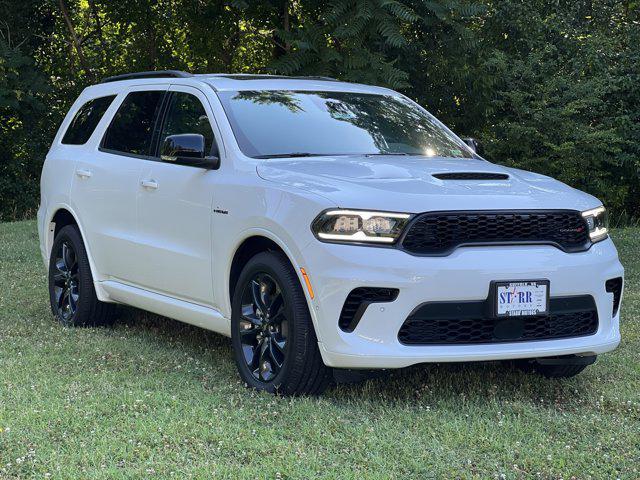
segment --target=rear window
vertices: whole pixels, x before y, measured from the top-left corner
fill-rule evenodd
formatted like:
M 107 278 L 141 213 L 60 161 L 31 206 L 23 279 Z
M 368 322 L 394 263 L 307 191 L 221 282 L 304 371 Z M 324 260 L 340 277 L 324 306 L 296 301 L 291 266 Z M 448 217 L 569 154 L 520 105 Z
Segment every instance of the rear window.
M 141 91 L 128 94 L 113 119 L 105 134 L 102 145 L 104 149 L 137 155 L 147 156 L 149 154 L 154 126 L 161 104 L 165 91 Z
M 62 140 L 62 144 L 79 145 L 85 144 L 91 136 L 97 125 L 115 97 L 115 95 L 111 95 L 94 99 L 87 102 L 80 108 L 74 117 L 66 131 Z

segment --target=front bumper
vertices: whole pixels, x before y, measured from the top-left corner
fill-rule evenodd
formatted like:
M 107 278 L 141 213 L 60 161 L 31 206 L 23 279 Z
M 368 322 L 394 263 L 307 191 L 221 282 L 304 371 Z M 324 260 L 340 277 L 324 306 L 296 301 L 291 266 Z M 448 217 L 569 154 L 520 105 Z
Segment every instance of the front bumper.
M 318 243 L 307 245 L 301 265 L 305 267 L 315 291 L 315 298 L 311 301 L 313 318 L 324 363 L 331 367 L 372 369 L 377 368 L 399 368 L 418 363 L 495 360 L 567 355 L 593 355 L 613 350 L 620 343 L 619 314 L 612 318 L 613 295 L 605 290 L 606 279 L 624 276 L 613 241 L 607 239 L 580 253 L 566 253 L 552 246 L 500 246 L 459 248 L 447 257 L 415 257 L 396 249 Z M 573 338 L 480 344 L 412 346 L 400 343 L 397 334 L 404 321 L 417 306 L 426 302 L 461 301 L 479 301 L 487 298 L 492 280 L 549 279 L 551 297 L 590 295 L 595 299 L 599 320 L 597 332 L 592 335 Z M 383 287 L 400 289 L 396 301 L 369 305 L 354 331 L 347 334 L 338 327 L 338 318 L 347 295 L 356 287 Z

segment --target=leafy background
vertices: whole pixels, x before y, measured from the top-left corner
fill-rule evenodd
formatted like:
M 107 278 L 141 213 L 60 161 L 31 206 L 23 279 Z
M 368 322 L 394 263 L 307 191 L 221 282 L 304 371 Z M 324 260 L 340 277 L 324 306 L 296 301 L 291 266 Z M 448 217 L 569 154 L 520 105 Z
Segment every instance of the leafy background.
M 414 98 L 461 135 L 478 137 L 485 145 L 488 160 L 544 173 L 598 196 L 610 207 L 619 222 L 631 222 L 640 215 L 640 8 L 637 1 L 603 0 L 331 0 L 235 0 L 227 1 L 201 0 L 0 0 L 0 221 L 31 217 L 37 210 L 39 174 L 48 146 L 67 109 L 82 89 L 108 75 L 139 70 L 182 69 L 196 73 L 213 72 L 280 73 L 294 75 L 326 75 L 346 80 L 390 86 Z

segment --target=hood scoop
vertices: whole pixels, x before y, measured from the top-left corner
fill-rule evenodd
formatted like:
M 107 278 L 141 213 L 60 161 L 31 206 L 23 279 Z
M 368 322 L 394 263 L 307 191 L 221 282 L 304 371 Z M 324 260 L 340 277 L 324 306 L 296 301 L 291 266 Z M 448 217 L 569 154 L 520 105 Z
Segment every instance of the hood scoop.
M 506 180 L 510 178 L 508 174 L 488 172 L 448 172 L 446 173 L 438 173 L 431 175 L 434 177 L 441 180 Z

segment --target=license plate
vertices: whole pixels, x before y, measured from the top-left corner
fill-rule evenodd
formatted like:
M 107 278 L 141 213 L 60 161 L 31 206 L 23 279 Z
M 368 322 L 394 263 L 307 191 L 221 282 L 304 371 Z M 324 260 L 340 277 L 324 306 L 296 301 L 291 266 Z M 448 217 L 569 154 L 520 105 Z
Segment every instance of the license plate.
M 495 313 L 497 317 L 511 317 L 547 314 L 549 306 L 549 280 L 538 280 L 536 281 L 523 281 L 495 282 Z

